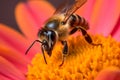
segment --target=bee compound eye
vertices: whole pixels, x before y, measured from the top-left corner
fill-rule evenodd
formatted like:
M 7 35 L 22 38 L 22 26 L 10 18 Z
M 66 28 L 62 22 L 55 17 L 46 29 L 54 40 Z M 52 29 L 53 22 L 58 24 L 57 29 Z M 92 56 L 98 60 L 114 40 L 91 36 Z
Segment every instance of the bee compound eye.
M 51 39 L 53 42 L 56 38 L 56 33 L 54 31 L 50 31 L 49 34 L 51 38 Z

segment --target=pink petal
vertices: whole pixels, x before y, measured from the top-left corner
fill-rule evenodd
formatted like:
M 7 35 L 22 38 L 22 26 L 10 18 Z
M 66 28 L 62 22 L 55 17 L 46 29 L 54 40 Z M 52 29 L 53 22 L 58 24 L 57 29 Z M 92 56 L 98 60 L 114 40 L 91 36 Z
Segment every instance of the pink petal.
M 87 0 L 87 2 L 79 9 L 78 9 L 76 13 L 83 17 L 87 20 L 88 20 L 88 23 L 91 17 L 92 11 L 94 7 L 96 1 L 94 0 Z
M 120 70 L 119 69 L 112 67 L 114 68 L 110 68 L 102 70 L 97 76 L 95 80 L 120 80 Z
M 89 30 L 93 33 L 97 33 L 102 34 L 106 36 L 110 34 L 110 33 L 113 29 L 115 25 L 120 13 L 119 4 L 120 1 L 118 0 L 97 0 L 94 6 L 94 8 L 92 12 L 94 13 L 91 15 L 91 18 L 90 22 L 91 30 Z
M 112 36 L 118 41 L 120 41 L 120 16 L 112 32 L 111 33 Z
M 23 55 L 22 54 L 18 52 L 14 49 L 2 43 L 1 42 L 0 49 L 0 56 L 4 57 L 5 58 L 15 66 L 23 72 L 26 72 L 27 70 L 27 66 L 30 61 L 27 59 L 27 56 Z
M 16 50 L 21 54 L 25 55 L 26 50 L 27 50 L 30 45 L 32 41 L 28 40 L 23 37 L 23 35 L 22 35 L 16 31 L 10 28 L 5 26 L 6 25 L 0 24 L 0 43 L 3 43 L 4 41 L 5 45 L 6 45 L 10 47 L 11 47 Z M 34 55 L 36 53 L 41 49 L 37 49 L 39 48 L 39 46 L 35 46 L 30 50 L 30 54 L 28 55 L 27 56 L 31 59 Z
M 78 13 L 81 17 L 82 15 L 87 21 L 88 19 L 88 21 L 90 25 L 90 29 L 89 31 L 94 34 L 95 33 L 102 34 L 106 36 L 110 34 L 111 34 L 111 33 L 114 28 L 118 18 L 119 18 L 120 12 L 120 4 L 119 6 L 120 0 L 96 0 L 98 1 L 92 0 L 88 0 L 87 3 L 86 3 L 77 11 L 77 15 Z
M 40 29 L 45 20 L 50 17 L 53 13 L 54 12 L 54 8 L 46 1 L 44 0 L 40 0 L 42 1 L 29 1 L 25 3 L 19 3 L 16 8 L 15 11 L 16 19 L 19 26 L 22 31 L 25 35 L 26 36 L 32 40 L 36 39 L 37 37 L 38 29 Z
M 0 80 L 11 80 L 9 78 L 5 77 L 5 76 L 0 74 Z
M 14 66 L 8 61 L 7 60 L 0 56 L 0 71 L 1 75 L 2 75 L 10 79 L 11 80 L 25 80 L 25 75 Z

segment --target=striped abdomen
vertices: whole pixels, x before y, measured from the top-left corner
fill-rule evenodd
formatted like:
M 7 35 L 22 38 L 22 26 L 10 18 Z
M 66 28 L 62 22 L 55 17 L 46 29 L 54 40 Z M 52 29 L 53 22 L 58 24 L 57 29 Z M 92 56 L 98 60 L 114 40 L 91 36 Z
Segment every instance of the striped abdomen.
M 82 17 L 78 16 L 80 15 L 74 14 L 73 14 L 70 19 L 70 23 L 71 27 L 77 26 L 81 26 L 82 27 L 86 30 L 90 29 L 89 28 L 88 22 Z

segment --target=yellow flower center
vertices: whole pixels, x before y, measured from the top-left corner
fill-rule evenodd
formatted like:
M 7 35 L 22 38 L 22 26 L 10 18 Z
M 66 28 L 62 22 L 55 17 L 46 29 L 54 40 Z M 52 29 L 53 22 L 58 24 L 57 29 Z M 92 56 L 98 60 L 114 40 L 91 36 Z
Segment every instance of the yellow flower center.
M 97 44 L 101 43 L 102 44 L 102 48 L 101 46 L 94 46 L 89 44 L 85 41 L 83 37 L 79 36 L 75 37 L 72 37 L 68 39 L 69 49 L 68 55 L 67 55 L 64 63 L 60 68 L 59 65 L 61 64 L 62 60 L 62 52 L 63 46 L 58 43 L 54 48 L 53 52 L 51 57 L 50 57 L 46 54 L 45 54 L 47 61 L 48 65 L 47 63 L 46 65 L 42 54 L 39 53 L 35 55 L 35 56 L 32 61 L 32 63 L 28 65 L 28 69 L 27 78 L 29 80 L 94 80 L 94 79 L 98 73 L 99 72 L 103 69 L 107 67 L 114 66 L 120 68 L 120 43 L 115 41 L 114 39 L 110 37 L 110 36 L 106 38 L 100 35 L 95 35 L 97 36 L 92 36 L 93 42 Z

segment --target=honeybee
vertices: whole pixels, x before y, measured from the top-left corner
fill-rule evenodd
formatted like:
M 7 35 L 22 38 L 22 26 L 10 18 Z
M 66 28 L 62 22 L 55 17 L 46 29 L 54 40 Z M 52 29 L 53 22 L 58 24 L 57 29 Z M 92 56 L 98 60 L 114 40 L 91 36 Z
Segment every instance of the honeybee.
M 52 51 L 56 43 L 56 42 L 60 41 L 62 43 L 63 47 L 63 56 L 60 66 L 62 66 L 64 62 L 64 60 L 68 52 L 68 45 L 67 40 L 68 36 L 73 34 L 77 31 L 81 31 L 82 34 L 87 42 L 92 45 L 102 45 L 100 44 L 94 44 L 91 38 L 87 32 L 85 31 L 89 29 L 89 27 L 88 22 L 82 17 L 76 14 L 75 15 L 76 10 L 78 10 L 81 6 L 85 4 L 87 0 L 75 0 L 75 3 L 71 6 L 69 8 L 64 7 L 56 10 L 53 16 L 52 16 L 47 20 L 42 28 L 42 29 L 39 30 L 38 35 L 39 39 L 34 41 L 27 50 L 25 54 L 27 54 L 30 49 L 34 44 L 34 43 L 39 42 L 41 44 L 41 48 L 45 63 L 47 64 L 46 58 L 44 52 L 45 50 L 50 57 L 52 55 Z

